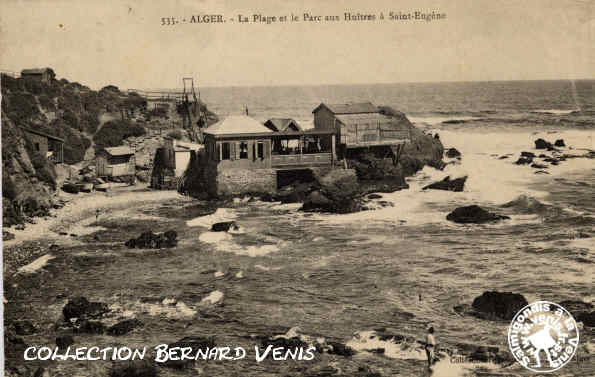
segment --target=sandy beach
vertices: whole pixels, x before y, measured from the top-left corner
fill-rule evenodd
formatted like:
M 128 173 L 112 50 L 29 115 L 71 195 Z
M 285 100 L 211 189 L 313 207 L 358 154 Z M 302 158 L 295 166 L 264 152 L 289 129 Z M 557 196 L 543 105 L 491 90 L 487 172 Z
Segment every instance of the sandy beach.
M 88 225 L 96 220 L 96 210 L 99 209 L 99 216 L 113 215 L 115 211 L 122 211 L 146 203 L 170 200 L 192 200 L 173 191 L 150 191 L 143 184 L 134 186 L 116 188 L 108 192 L 102 192 L 96 191 L 92 193 L 75 195 L 61 192 L 58 197 L 67 201 L 64 207 L 52 210 L 51 217 L 35 219 L 36 224 L 28 224 L 24 230 L 17 230 L 13 227 L 4 229 L 15 235 L 14 239 L 1 242 L 3 250 L 14 248 L 29 242 L 42 241 L 47 242 L 47 248 L 52 244 L 72 244 L 72 235 L 79 236 L 96 230 Z M 5 254 L 5 261 L 4 271 L 20 267 L 20 263 L 12 265 Z M 28 262 L 37 255 L 31 254 L 22 262 Z

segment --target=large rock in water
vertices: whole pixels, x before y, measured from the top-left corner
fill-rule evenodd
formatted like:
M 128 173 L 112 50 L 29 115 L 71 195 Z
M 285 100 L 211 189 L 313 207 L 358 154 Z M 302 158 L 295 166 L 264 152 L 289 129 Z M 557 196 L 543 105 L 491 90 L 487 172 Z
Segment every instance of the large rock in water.
M 543 139 L 539 138 L 540 139 L 535 140 L 535 148 L 538 149 L 547 149 L 549 150 L 553 148 L 553 145 L 549 142 Z
M 231 230 L 237 230 L 240 228 L 239 227 L 235 221 L 226 221 L 228 222 L 223 222 L 215 223 L 212 225 L 211 230 L 213 232 L 227 232 Z
M 478 316 L 485 319 L 496 320 L 511 320 L 518 311 L 528 304 L 527 300 L 522 295 L 509 292 L 486 291 L 482 295 L 475 298 L 472 304 L 472 307 Z
M 461 157 L 461 153 L 455 148 L 449 148 L 446 152 L 446 156 L 450 158 L 452 158 Z
M 141 235 L 136 239 L 133 238 L 127 241 L 125 244 L 128 248 L 147 248 L 154 249 L 167 248 L 171 248 L 177 246 L 177 232 L 173 230 L 169 230 L 163 233 L 158 233 L 156 234 L 151 231 L 141 233 Z
M 361 204 L 359 200 L 359 187 L 355 170 L 351 169 L 336 169 L 317 179 L 321 190 L 312 192 L 308 197 L 300 210 L 313 212 L 314 211 L 338 213 L 347 213 L 356 212 L 361 209 Z
M 68 321 L 72 318 L 98 318 L 109 311 L 107 304 L 100 302 L 91 302 L 86 299 L 88 298 L 82 297 L 76 297 L 72 299 L 64 306 L 63 310 L 63 314 L 66 321 Z
M 466 182 L 467 176 L 462 177 L 451 180 L 449 175 L 441 181 L 435 182 L 431 184 L 424 187 L 423 186 L 423 190 L 432 189 L 445 190 L 450 191 L 459 192 L 463 191 L 465 182 Z
M 480 224 L 502 220 L 506 219 L 510 219 L 510 217 L 496 214 L 487 211 L 476 205 L 472 205 L 470 206 L 460 207 L 456 209 L 447 215 L 446 219 L 453 222 L 465 224 L 469 223 Z

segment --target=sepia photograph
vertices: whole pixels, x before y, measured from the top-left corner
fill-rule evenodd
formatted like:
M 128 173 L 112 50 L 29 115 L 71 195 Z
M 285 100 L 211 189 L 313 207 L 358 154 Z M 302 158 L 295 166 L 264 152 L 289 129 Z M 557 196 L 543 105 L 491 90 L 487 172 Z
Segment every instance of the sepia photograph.
M 1 371 L 6 377 L 386 377 L 595 376 L 595 0 L 328 0 L 161 0 L 3 0 L 0 4 L 0 53 L 2 194 Z

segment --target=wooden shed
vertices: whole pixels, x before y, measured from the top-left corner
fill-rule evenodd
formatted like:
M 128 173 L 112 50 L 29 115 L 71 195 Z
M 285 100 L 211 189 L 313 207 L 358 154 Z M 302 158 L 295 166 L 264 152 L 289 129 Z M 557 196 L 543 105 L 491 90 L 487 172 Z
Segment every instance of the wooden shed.
M 410 140 L 410 128 L 397 119 L 380 113 L 379 108 L 369 102 L 363 103 L 327 105 L 323 103 L 313 110 L 315 130 L 335 130 L 337 134 L 337 143 L 341 150 L 355 148 L 381 146 L 400 145 Z
M 105 148 L 99 151 L 96 155 L 96 171 L 98 177 L 106 177 L 110 178 L 121 177 L 134 176 L 136 172 L 136 166 L 135 153 L 131 148 L 123 146 L 115 147 Z
M 38 81 L 47 83 L 51 81 L 55 76 L 54 71 L 50 68 L 35 68 L 31 69 L 23 69 L 21 72 L 21 78 L 29 78 L 34 79 Z
M 50 135 L 33 129 L 23 128 L 27 138 L 32 142 L 35 149 L 38 152 L 44 157 L 55 163 L 63 163 L 64 152 L 63 154 L 64 140 L 55 136 Z

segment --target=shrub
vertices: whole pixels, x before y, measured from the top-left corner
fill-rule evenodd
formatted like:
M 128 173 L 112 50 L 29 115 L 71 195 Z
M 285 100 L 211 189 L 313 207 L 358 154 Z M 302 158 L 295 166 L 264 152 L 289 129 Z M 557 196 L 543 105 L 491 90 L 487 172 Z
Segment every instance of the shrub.
M 4 98 L 2 102 L 6 102 L 6 109 L 7 113 L 12 120 L 16 122 L 25 122 L 41 115 L 34 96 L 27 93 L 17 92 L 8 98 Z
M 183 137 L 181 130 L 173 130 L 167 134 L 167 136 L 174 139 L 181 140 Z
M 98 148 L 118 146 L 122 144 L 123 139 L 132 136 L 143 136 L 147 131 L 141 126 L 126 120 L 114 120 L 105 123 L 101 129 L 97 132 L 93 138 Z

